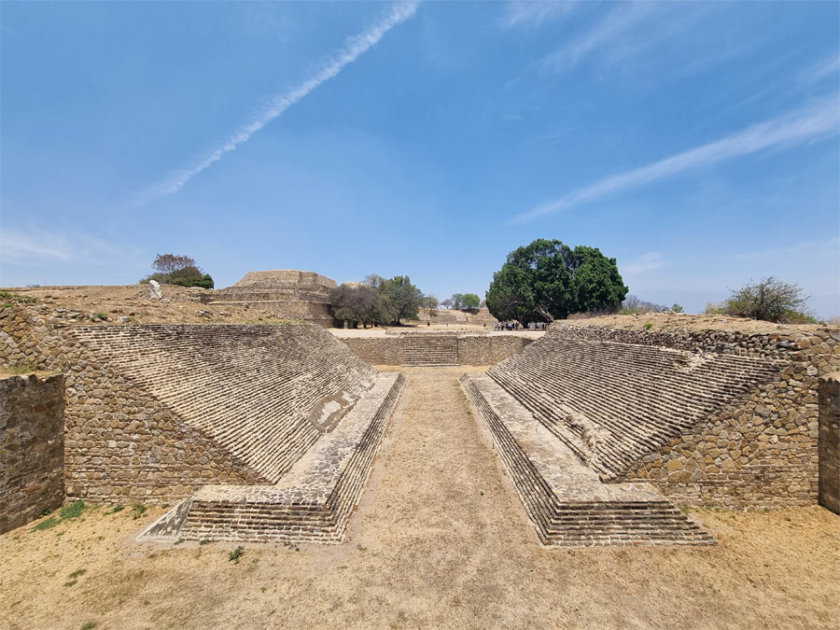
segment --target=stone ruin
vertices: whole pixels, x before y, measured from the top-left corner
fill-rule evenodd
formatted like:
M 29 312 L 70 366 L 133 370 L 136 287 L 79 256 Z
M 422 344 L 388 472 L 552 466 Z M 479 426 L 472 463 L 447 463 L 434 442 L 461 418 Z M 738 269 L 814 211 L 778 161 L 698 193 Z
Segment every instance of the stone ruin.
M 0 527 L 10 530 L 63 500 L 82 498 L 97 503 L 178 503 L 143 534 L 147 540 L 341 541 L 405 379 L 399 372 L 380 373 L 327 331 L 312 325 L 69 325 L 43 320 L 35 309 L 17 305 L 0 310 L 0 365 L 30 365 L 46 375 L 0 379 Z M 488 345 L 495 336 L 401 335 L 384 341 L 403 365 L 461 364 L 469 355 L 495 363 L 485 374 L 466 374 L 460 382 L 486 428 L 541 541 L 548 546 L 712 544 L 713 540 L 673 504 L 715 505 L 737 508 L 823 504 L 837 512 L 840 483 L 840 386 L 829 375 L 840 362 L 840 334 L 826 329 L 802 334 L 638 331 L 557 323 L 541 339 L 512 351 Z
M 826 332 L 794 339 L 778 334 L 749 335 L 724 331 L 697 333 L 653 333 L 621 329 L 564 326 L 556 323 L 544 337 L 480 375 L 465 374 L 461 385 L 486 425 L 542 543 L 553 547 L 641 544 L 707 544 L 713 541 L 670 503 L 735 507 L 794 506 L 836 502 L 838 446 L 837 406 L 826 402 L 823 416 L 817 403 L 830 380 L 818 378 L 838 362 L 840 334 Z M 834 471 L 824 481 L 819 468 Z
M 313 272 L 293 270 L 249 271 L 241 280 L 231 287 L 214 291 L 210 294 L 204 297 L 206 303 L 222 305 L 254 306 L 280 319 L 304 321 L 326 327 L 332 326 L 334 322 L 330 308 L 330 291 L 337 286 L 335 281 Z

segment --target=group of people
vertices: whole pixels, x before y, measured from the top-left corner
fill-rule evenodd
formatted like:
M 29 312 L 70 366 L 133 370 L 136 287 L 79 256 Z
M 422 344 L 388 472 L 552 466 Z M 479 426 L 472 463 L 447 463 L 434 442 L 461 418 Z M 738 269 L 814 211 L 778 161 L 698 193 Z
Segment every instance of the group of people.
M 496 331 L 503 330 L 512 331 L 519 330 L 521 326 L 519 322 L 515 321 L 509 321 L 507 322 L 500 322 L 494 323 L 493 328 Z M 545 330 L 547 325 L 545 322 L 532 322 L 528 324 L 528 330 Z

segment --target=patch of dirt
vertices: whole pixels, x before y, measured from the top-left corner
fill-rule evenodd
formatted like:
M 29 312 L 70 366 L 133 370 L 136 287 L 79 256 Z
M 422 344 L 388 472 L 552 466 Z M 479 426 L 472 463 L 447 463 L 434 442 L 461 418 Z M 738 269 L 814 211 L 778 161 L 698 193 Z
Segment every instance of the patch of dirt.
M 0 536 L 0 626 L 12 630 L 34 628 L 79 629 L 88 621 L 100 628 L 275 628 L 280 627 L 513 628 L 835 628 L 840 589 L 840 518 L 820 507 L 753 512 L 694 510 L 690 513 L 718 539 L 717 547 L 562 550 L 542 548 L 482 426 L 474 418 L 456 379 L 469 368 L 403 368 L 408 379 L 345 543 L 338 545 L 247 545 L 238 563 L 227 560 L 235 544 L 151 546 L 134 542 L 141 528 L 163 512 L 155 507 L 135 521 L 130 509 L 105 516 L 106 507 L 89 508 L 81 517 L 38 532 L 30 525 Z
M 696 315 L 668 312 L 662 313 L 646 313 L 630 315 L 619 314 L 593 317 L 576 317 L 566 320 L 559 320 L 552 325 L 565 327 L 588 326 L 598 326 L 644 330 L 679 330 L 696 331 L 715 330 L 738 331 L 749 333 L 783 333 L 790 334 L 811 332 L 819 330 L 839 330 L 835 322 L 829 325 L 817 324 L 779 324 L 758 320 L 719 315 Z
M 66 286 L 5 289 L 17 295 L 34 298 L 36 303 L 27 305 L 28 309 L 45 318 L 57 317 L 64 324 L 89 325 L 100 322 L 134 324 L 165 323 L 279 323 L 275 317 L 256 307 L 219 304 L 203 304 L 200 297 L 212 295 L 211 290 L 170 285 L 162 285 L 163 299 L 151 299 L 148 285 L 129 285 L 125 286 Z

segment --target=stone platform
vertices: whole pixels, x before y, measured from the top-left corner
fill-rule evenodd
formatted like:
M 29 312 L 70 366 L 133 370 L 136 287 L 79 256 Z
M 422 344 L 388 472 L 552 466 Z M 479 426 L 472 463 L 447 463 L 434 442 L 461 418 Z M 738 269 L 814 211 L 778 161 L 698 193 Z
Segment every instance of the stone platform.
M 609 484 L 601 482 L 598 473 L 582 463 L 576 454 L 534 417 L 532 413 L 489 377 L 466 374 L 461 379 L 463 389 L 492 434 L 498 451 L 518 493 L 534 525 L 541 544 L 554 547 L 577 547 L 643 545 L 714 545 L 714 540 L 667 500 L 651 485 L 644 483 Z
M 277 484 L 252 486 L 206 486 L 155 522 L 140 535 L 140 540 L 170 542 L 180 539 L 251 542 L 341 542 L 350 516 L 357 502 L 368 476 L 386 425 L 405 382 L 405 376 L 397 373 L 383 373 L 378 376 L 374 385 L 341 420 L 335 428 L 321 437 L 294 465 Z

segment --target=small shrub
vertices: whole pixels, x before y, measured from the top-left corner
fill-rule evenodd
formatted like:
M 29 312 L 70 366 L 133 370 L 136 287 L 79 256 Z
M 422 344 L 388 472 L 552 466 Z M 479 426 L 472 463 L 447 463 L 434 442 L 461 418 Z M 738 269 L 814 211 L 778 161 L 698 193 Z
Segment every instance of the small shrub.
M 120 505 L 116 505 L 109 510 L 103 513 L 103 516 L 105 516 L 117 513 L 123 510 L 124 510 L 124 506 Z
M 670 310 L 674 313 L 682 313 L 684 312 L 684 308 L 680 305 L 678 303 L 674 303 L 676 304 L 673 304 Z
M 243 555 L 245 550 L 243 546 L 239 546 L 229 553 L 228 558 L 229 561 L 233 561 L 238 564 L 239 560 Z
M 144 515 L 148 508 L 141 503 L 135 502 L 132 506 L 132 516 L 135 520 L 140 518 Z
M 92 621 L 87 621 L 82 625 L 81 630 L 93 630 L 97 627 L 97 623 Z
M 71 579 L 75 579 L 86 573 L 86 569 L 80 569 L 71 573 L 68 577 Z
M 755 284 L 747 284 L 737 291 L 733 291 L 732 296 L 724 302 L 724 311 L 729 315 L 773 322 L 792 323 L 805 323 L 816 322 L 812 315 L 805 310 L 805 306 L 807 297 L 799 286 L 782 282 L 770 276 Z
M 644 325 L 644 329 L 646 330 L 650 330 L 653 326 L 653 323 L 649 322 L 646 322 Z
M 105 313 L 98 311 L 91 313 L 90 318 L 93 321 L 104 321 L 108 319 L 108 315 Z
M 3 307 L 10 307 L 14 304 L 33 304 L 37 301 L 34 297 L 22 295 L 8 291 L 0 291 L 0 298 L 3 302 Z

